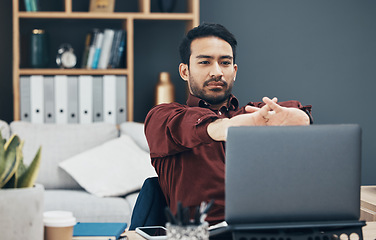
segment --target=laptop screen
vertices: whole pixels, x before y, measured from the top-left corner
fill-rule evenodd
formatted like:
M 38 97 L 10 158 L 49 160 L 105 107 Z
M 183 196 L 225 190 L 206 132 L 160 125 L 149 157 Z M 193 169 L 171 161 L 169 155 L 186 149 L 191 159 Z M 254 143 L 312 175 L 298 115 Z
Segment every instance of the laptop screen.
M 361 128 L 357 125 L 310 125 L 312 126 L 235 127 L 229 128 L 226 146 L 226 199 L 225 218 L 229 225 L 239 224 L 303 222 L 358 220 L 360 213 Z

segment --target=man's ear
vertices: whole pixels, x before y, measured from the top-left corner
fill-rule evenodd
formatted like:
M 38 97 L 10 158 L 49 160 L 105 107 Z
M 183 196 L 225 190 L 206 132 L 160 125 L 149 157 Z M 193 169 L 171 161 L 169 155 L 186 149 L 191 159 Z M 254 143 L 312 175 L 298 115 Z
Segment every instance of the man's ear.
M 183 63 L 180 63 L 179 68 L 179 73 L 181 77 L 184 81 L 188 81 L 189 79 L 189 72 L 188 65 Z
M 234 64 L 234 79 L 233 80 L 235 81 L 238 68 L 237 64 Z

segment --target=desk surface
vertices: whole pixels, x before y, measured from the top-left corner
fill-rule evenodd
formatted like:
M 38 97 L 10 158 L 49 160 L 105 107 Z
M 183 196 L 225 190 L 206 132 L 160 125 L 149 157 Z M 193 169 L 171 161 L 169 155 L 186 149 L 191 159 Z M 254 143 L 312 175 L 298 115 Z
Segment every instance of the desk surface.
M 363 226 L 363 239 L 366 240 L 376 240 L 376 222 L 367 222 L 367 224 L 364 228 Z M 142 237 L 134 231 L 128 231 L 124 234 L 127 236 L 127 240 L 143 240 L 144 238 Z

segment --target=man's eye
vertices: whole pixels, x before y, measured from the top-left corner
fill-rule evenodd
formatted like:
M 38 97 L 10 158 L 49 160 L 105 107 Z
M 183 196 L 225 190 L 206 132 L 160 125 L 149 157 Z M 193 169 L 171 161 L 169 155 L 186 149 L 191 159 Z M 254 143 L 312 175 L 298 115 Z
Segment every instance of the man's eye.
M 209 64 L 209 61 L 200 61 L 199 64 Z
M 225 61 L 221 63 L 224 65 L 230 65 L 232 63 L 228 61 Z

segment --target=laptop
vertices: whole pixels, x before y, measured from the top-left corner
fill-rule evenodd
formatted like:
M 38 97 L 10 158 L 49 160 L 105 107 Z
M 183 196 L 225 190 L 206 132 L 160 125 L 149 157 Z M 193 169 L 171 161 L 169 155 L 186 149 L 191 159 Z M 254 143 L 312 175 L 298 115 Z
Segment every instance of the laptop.
M 359 222 L 360 212 L 360 184 L 361 162 L 361 128 L 357 125 L 344 124 L 340 125 L 281 126 L 255 127 L 229 127 L 226 145 L 226 161 L 225 220 L 232 230 L 280 228 L 306 226 L 306 227 L 326 225 L 343 226 Z

